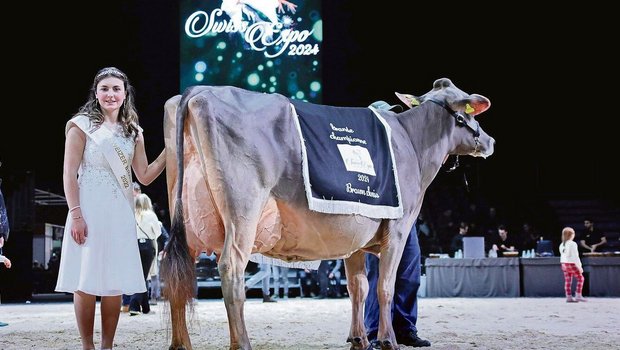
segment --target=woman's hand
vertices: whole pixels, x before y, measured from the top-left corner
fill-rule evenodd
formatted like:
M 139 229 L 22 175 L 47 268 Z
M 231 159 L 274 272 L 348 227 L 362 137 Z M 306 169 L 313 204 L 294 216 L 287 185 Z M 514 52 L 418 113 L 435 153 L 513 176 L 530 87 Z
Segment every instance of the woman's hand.
M 71 229 L 71 235 L 75 242 L 79 245 L 80 245 L 84 244 L 88 235 L 86 223 L 82 217 L 76 219 L 72 217 L 73 223 Z

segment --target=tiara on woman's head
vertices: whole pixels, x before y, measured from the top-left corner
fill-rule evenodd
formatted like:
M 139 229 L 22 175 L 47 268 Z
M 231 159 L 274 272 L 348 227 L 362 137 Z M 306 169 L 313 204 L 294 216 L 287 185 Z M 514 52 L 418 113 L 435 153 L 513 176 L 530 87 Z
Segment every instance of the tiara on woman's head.
M 126 79 L 126 77 L 124 73 L 118 69 L 114 67 L 108 67 L 103 69 L 96 75 L 95 79 L 105 75 L 117 75 L 122 77 Z

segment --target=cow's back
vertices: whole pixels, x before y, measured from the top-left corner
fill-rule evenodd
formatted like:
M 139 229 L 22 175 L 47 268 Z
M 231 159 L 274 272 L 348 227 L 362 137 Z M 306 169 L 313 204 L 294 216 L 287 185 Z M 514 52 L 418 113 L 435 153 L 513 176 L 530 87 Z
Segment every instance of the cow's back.
M 230 86 L 212 86 L 202 91 L 189 102 L 189 118 L 197 125 L 196 136 L 204 138 L 203 149 L 210 147 L 207 155 L 217 168 L 212 170 L 227 174 L 230 185 L 240 182 L 257 182 L 261 188 L 268 188 L 279 197 L 288 201 L 298 194 L 292 194 L 293 186 L 297 185 L 302 196 L 299 200 L 304 198 L 301 177 L 301 145 L 289 99 L 279 94 L 269 94 L 250 91 Z M 234 170 L 241 170 L 242 174 L 235 174 Z

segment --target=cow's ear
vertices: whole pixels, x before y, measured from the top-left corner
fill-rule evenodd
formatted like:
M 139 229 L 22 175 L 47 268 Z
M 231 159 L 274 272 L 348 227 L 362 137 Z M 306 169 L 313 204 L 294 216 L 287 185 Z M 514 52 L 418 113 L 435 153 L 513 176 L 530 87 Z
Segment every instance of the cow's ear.
M 416 97 L 412 95 L 408 94 L 403 94 L 396 92 L 395 91 L 396 96 L 411 109 L 414 106 L 418 106 L 420 103 Z
M 491 104 L 489 99 L 481 95 L 473 94 L 466 98 L 454 101 L 449 104 L 451 108 L 455 111 L 465 112 L 470 115 L 474 116 L 484 112 L 489 108 Z

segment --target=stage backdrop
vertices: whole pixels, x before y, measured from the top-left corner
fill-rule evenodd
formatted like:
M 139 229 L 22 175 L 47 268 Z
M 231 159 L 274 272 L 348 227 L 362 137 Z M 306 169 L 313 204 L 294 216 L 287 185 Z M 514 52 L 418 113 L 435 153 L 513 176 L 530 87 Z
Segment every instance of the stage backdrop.
M 320 104 L 322 90 L 321 71 L 322 20 L 320 0 L 204 0 L 198 1 L 182 0 L 180 8 L 181 23 L 180 54 L 180 92 L 191 85 L 231 85 L 259 92 L 276 92 L 293 98 Z

